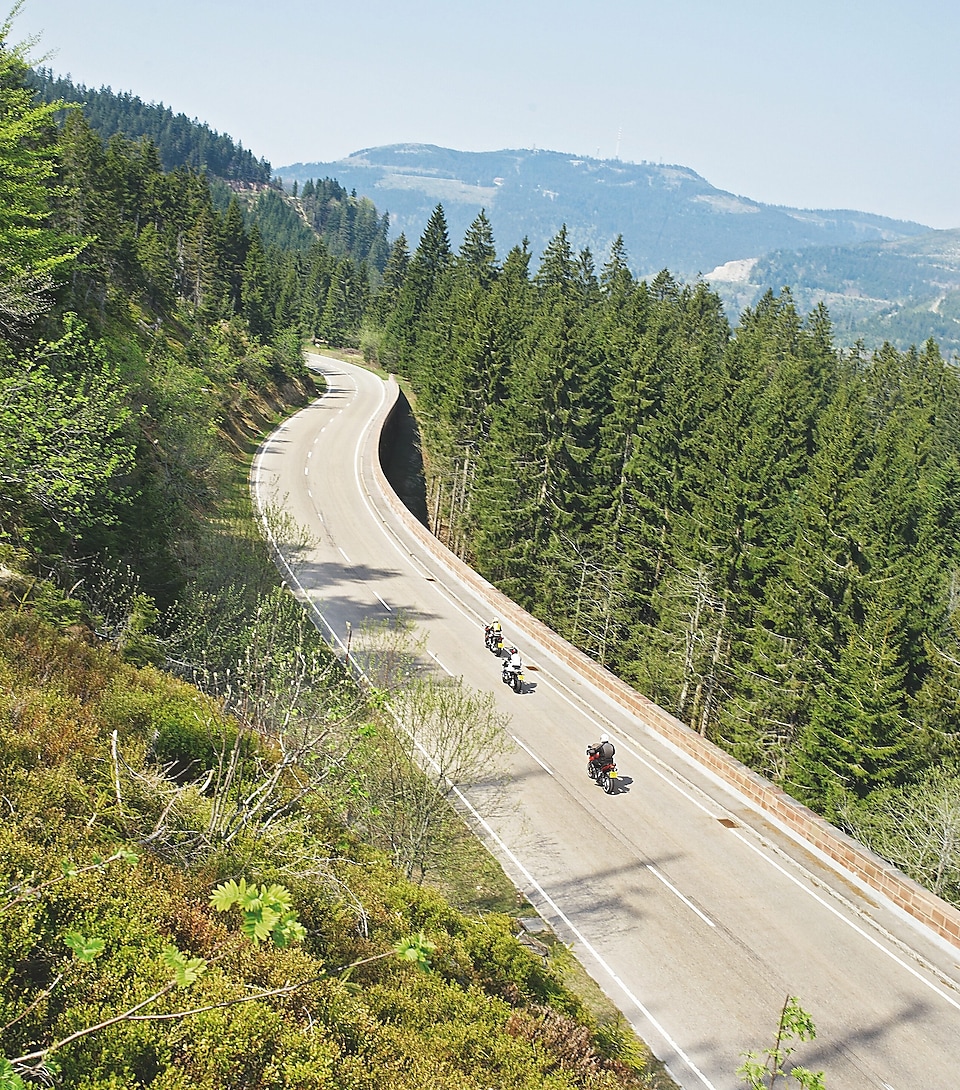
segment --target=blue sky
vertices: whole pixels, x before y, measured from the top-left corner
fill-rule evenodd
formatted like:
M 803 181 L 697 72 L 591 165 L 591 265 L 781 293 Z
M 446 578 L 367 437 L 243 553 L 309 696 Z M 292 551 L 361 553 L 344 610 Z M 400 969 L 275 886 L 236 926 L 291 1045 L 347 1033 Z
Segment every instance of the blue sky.
M 598 157 L 680 164 L 694 169 L 717 187 L 767 203 L 809 208 L 848 208 L 914 220 L 939 228 L 960 227 L 960 95 L 956 51 L 960 35 L 960 4 L 953 0 L 809 0 L 791 5 L 757 0 L 395 0 L 167 0 L 27 0 L 14 23 L 14 40 L 41 35 L 32 55 L 79 83 L 134 93 L 227 132 L 276 168 L 293 162 L 333 161 L 363 147 L 417 141 L 470 151 L 536 147 Z

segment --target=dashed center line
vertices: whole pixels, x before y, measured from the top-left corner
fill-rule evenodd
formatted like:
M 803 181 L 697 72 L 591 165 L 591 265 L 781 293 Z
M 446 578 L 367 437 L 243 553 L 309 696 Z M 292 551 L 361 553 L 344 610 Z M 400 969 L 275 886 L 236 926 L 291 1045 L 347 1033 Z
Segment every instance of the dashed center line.
M 554 775 L 553 771 L 526 745 L 516 736 L 511 733 L 511 737 L 518 746 L 522 749 L 539 765 L 550 775 Z
M 705 922 L 711 927 L 716 927 L 715 923 L 711 920 L 700 910 L 659 872 L 656 867 L 651 864 L 646 864 L 646 869 L 663 884 L 679 899 Z

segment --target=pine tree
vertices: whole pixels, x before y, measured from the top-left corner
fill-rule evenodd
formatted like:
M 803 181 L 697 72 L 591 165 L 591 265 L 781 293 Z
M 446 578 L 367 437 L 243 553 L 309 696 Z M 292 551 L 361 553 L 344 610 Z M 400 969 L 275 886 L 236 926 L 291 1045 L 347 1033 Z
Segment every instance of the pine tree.
M 780 780 L 785 777 L 802 733 L 806 730 L 816 695 L 832 684 L 836 665 L 848 638 L 848 624 L 861 597 L 860 583 L 868 565 L 855 527 L 861 480 L 870 463 L 869 425 L 863 391 L 855 372 L 849 368 L 837 381 L 836 391 L 816 423 L 811 461 L 789 506 L 793 537 L 774 576 L 768 579 L 741 644 L 736 697 L 723 717 L 722 736 L 742 760 Z
M 485 212 L 482 208 L 478 215 L 468 229 L 456 260 L 457 267 L 462 270 L 484 290 L 490 287 L 498 272 L 496 251 L 491 226 Z
M 452 256 L 447 225 L 442 206 L 438 204 L 431 215 L 407 270 L 396 306 L 386 324 L 386 342 L 402 373 L 412 377 L 418 358 L 416 351 L 421 320 L 444 275 L 451 265 Z
M 243 273 L 249 245 L 242 212 L 238 201 L 234 195 L 231 199 L 220 225 L 221 239 L 220 251 L 222 258 L 222 266 L 227 285 L 227 302 L 232 313 L 239 313 L 242 301 Z
M 865 604 L 863 623 L 851 626 L 847 641 L 840 655 L 833 683 L 820 691 L 813 706 L 809 727 L 805 731 L 791 772 L 802 798 L 834 821 L 840 816 L 847 793 L 861 799 L 875 790 L 903 785 L 917 767 L 916 734 L 903 713 L 905 667 L 900 642 L 903 614 L 894 580 L 877 587 L 875 597 Z
M 410 258 L 406 236 L 402 231 L 391 247 L 389 257 L 384 268 L 381 282 L 374 301 L 373 310 L 373 317 L 382 326 L 386 324 L 397 305 L 401 288 L 409 268 Z
M 260 239 L 259 231 L 254 227 L 250 233 L 248 250 L 244 265 L 242 285 L 242 297 L 243 315 L 246 319 L 253 334 L 261 338 L 269 332 L 268 270 L 266 258 Z
M 676 654 L 687 642 L 688 623 L 676 611 L 678 585 L 699 585 L 711 558 L 698 545 L 700 529 L 691 513 L 702 492 L 702 466 L 707 462 L 714 439 L 709 425 L 728 390 L 724 356 L 730 333 L 718 299 L 703 287 L 681 289 L 664 273 L 648 288 L 643 284 L 636 303 L 641 320 L 640 335 L 617 382 L 610 434 L 618 454 L 615 464 L 620 479 L 616 534 L 623 547 L 623 606 L 617 610 L 620 635 L 611 650 L 610 665 L 670 707 L 676 707 L 685 682 L 670 666 L 686 659 Z M 663 621 L 675 617 L 676 627 Z
M 11 43 L 10 34 L 16 7 L 0 28 L 0 156 L 4 162 L 0 178 L 0 337 L 10 338 L 20 332 L 47 307 L 54 283 L 65 276 L 86 240 L 50 228 L 51 198 L 60 195 L 52 185 L 57 169 L 57 131 L 52 118 L 65 105 L 60 101 L 37 105 L 27 79 L 28 67 L 25 47 Z

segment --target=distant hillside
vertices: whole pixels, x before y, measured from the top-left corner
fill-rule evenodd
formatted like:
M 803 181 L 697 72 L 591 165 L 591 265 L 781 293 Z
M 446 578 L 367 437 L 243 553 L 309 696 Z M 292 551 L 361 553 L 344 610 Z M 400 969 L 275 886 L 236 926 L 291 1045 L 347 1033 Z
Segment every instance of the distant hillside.
M 887 340 L 903 351 L 932 337 L 945 355 L 960 355 L 960 230 L 930 232 L 919 236 L 850 246 L 820 246 L 803 249 L 778 249 L 753 260 L 728 262 L 705 276 L 723 299 L 728 313 L 734 314 L 757 301 L 767 289 L 777 292 L 788 285 L 799 308 L 806 313 L 821 300 L 827 305 L 839 344 L 848 345 L 861 338 L 868 347 Z
M 688 281 L 702 276 L 719 292 L 732 321 L 767 290 L 790 286 L 801 311 L 810 311 L 821 299 L 828 305 L 839 345 L 847 346 L 861 338 L 869 347 L 888 340 L 901 349 L 933 337 L 949 355 L 960 351 L 960 240 L 958 232 L 934 232 L 920 224 L 852 210 L 813 211 L 767 205 L 717 189 L 694 171 L 682 166 L 591 159 L 553 151 L 519 150 L 471 153 L 418 144 L 399 144 L 359 151 L 335 163 L 296 163 L 275 170 L 285 184 L 327 177 L 370 197 L 390 215 L 391 236 L 403 231 L 413 247 L 437 203 L 442 203 L 455 249 L 480 209 L 487 210 L 500 256 L 525 237 L 537 257 L 564 223 L 575 251 L 589 246 L 598 264 L 606 258 L 613 240 L 622 233 L 632 271 L 648 280 L 663 268 Z
M 362 150 L 336 163 L 299 163 L 275 169 L 285 183 L 333 176 L 346 188 L 368 196 L 389 213 L 393 235 L 403 231 L 415 244 L 437 202 L 443 204 L 454 247 L 459 245 L 467 228 L 482 207 L 487 210 L 501 254 L 526 237 L 537 255 L 565 222 L 574 249 L 588 248 L 602 261 L 617 235 L 622 233 L 632 267 L 639 276 L 652 276 L 664 268 L 689 280 L 731 260 L 754 258 L 774 250 L 898 239 L 917 235 L 929 230 L 921 225 L 854 211 L 807 211 L 766 205 L 716 189 L 690 168 L 578 157 L 555 151 L 519 150 L 471 153 L 418 144 L 402 144 Z
M 26 75 L 42 102 L 64 102 L 80 105 L 87 125 L 106 144 L 117 136 L 129 141 L 148 140 L 155 148 L 162 170 L 169 172 L 185 169 L 206 173 L 214 207 L 223 214 L 236 197 L 247 229 L 256 227 L 264 247 L 307 252 L 320 238 L 331 255 L 367 265 L 367 273 L 375 284 L 386 263 L 388 222 L 368 199 L 354 197 L 332 179 L 324 185 L 304 187 L 298 198 L 283 193 L 280 183 L 273 180 L 271 166 L 264 158 L 258 159 L 239 142 L 182 113 L 176 114 L 162 104 L 148 103 L 128 92 L 115 92 L 107 86 L 97 90 L 73 83 L 69 78 L 54 75 L 48 68 L 37 68 Z
M 146 136 L 155 144 L 164 170 L 188 167 L 206 171 L 224 180 L 261 185 L 270 183 L 271 165 L 264 159 L 257 159 L 237 141 L 182 113 L 178 114 L 161 104 L 147 103 L 129 92 L 117 93 L 107 86 L 97 90 L 73 83 L 69 78 L 55 76 L 49 69 L 40 68 L 32 73 L 32 80 L 42 102 L 60 101 L 83 104 L 87 124 L 105 141 L 116 134 L 135 140 Z

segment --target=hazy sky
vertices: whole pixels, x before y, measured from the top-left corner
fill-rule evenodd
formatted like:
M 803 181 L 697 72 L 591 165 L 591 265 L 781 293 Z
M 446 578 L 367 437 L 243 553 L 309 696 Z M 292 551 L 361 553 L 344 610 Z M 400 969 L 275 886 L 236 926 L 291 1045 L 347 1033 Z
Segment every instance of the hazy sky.
M 466 151 L 536 147 L 604 158 L 681 164 L 695 170 L 716 186 L 763 202 L 809 208 L 848 208 L 915 220 L 937 228 L 960 227 L 960 81 L 957 58 L 960 12 L 958 0 L 804 0 L 791 4 L 759 0 L 336 0 L 28 0 L 13 24 L 15 41 L 41 34 L 32 54 L 77 83 L 132 93 L 206 122 L 278 167 L 298 161 L 333 161 L 365 147 L 402 142 L 430 143 Z

